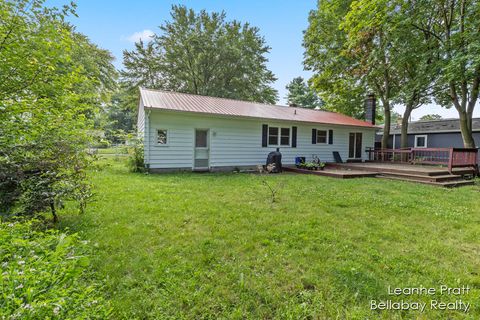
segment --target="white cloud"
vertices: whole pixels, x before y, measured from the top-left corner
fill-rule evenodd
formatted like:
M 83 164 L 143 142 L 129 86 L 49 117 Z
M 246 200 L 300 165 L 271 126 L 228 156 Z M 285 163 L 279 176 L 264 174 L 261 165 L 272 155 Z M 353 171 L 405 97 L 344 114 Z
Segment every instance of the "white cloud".
M 125 38 L 127 40 L 133 43 L 138 42 L 141 40 L 145 42 L 147 42 L 151 41 L 153 36 L 154 36 L 154 32 L 152 30 L 146 29 L 145 30 L 138 32 L 136 32 Z

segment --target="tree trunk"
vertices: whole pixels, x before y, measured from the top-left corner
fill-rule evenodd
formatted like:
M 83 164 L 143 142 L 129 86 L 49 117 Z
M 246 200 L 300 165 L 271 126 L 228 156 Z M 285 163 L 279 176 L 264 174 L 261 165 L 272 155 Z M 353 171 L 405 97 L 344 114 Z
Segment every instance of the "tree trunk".
M 382 149 L 387 149 L 388 147 L 388 143 L 390 134 L 391 118 L 391 113 L 390 109 L 389 102 L 383 101 L 384 109 L 384 127 L 381 145 Z
M 407 105 L 402 119 L 401 134 L 401 143 L 400 147 L 403 148 L 407 148 L 408 146 L 408 133 L 409 119 L 411 115 L 412 110 L 412 106 L 411 105 Z
M 473 136 L 472 129 L 471 131 L 472 125 L 472 116 L 470 115 L 466 112 L 459 112 L 460 120 L 459 118 L 461 132 L 464 145 L 465 148 L 475 148 L 475 142 Z
M 53 201 L 51 201 L 50 204 L 50 206 L 53 218 L 53 221 L 55 224 L 58 223 L 58 215 L 56 214 L 56 210 L 55 205 Z

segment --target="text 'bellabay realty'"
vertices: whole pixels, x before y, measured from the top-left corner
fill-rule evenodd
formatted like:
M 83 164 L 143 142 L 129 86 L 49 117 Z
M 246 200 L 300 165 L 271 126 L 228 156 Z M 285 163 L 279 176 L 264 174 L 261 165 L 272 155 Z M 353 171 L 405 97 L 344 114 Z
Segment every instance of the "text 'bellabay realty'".
M 423 312 L 428 308 L 432 310 L 455 310 L 467 313 L 470 308 L 470 303 L 466 302 L 461 299 L 457 299 L 454 301 L 443 302 L 437 299 L 431 299 L 429 303 L 425 302 L 418 302 L 402 300 L 398 301 L 389 299 L 387 300 L 370 300 L 370 310 L 416 310 Z M 440 295 L 459 296 L 468 294 L 470 290 L 469 286 L 454 287 L 450 287 L 446 285 L 442 285 L 438 288 L 431 287 L 429 288 L 423 286 L 417 287 L 393 288 L 388 285 L 388 295 L 393 296 L 403 296 L 426 295 L 434 296 L 439 294 Z

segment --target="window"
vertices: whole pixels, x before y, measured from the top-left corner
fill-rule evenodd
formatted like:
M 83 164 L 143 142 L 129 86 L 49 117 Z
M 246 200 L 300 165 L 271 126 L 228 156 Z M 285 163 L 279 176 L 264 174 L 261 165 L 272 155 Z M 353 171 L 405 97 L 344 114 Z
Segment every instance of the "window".
M 160 145 L 167 145 L 168 140 L 168 136 L 167 131 L 166 129 L 157 129 L 157 144 Z
M 269 145 L 278 145 L 278 127 L 269 127 L 268 142 Z
M 288 146 L 290 143 L 290 128 L 281 128 L 281 135 L 280 144 L 283 146 Z
M 318 144 L 323 143 L 327 143 L 327 131 L 325 130 L 317 130 L 317 136 L 316 141 Z
M 415 138 L 415 145 L 414 143 L 415 148 L 427 148 L 427 135 L 416 135 Z
M 208 134 L 208 130 L 196 130 L 195 139 L 195 147 L 198 148 L 207 148 Z
M 268 127 L 268 145 L 273 146 L 290 146 L 290 140 L 291 130 L 290 128 Z

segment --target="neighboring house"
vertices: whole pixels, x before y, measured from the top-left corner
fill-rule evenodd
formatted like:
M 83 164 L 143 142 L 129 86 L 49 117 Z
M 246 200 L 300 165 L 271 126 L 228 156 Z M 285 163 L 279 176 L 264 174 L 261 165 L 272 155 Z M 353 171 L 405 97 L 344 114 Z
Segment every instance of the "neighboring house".
M 423 148 L 439 148 L 456 147 L 461 148 L 464 146 L 461 134 L 459 119 L 444 119 L 442 120 L 438 120 L 418 121 L 409 123 L 408 130 L 408 147 Z M 401 124 L 396 124 L 391 126 L 388 147 L 390 149 L 396 149 L 400 148 L 401 142 Z M 474 138 L 477 148 L 480 144 L 480 118 L 474 118 L 472 125 Z M 383 132 L 378 132 L 376 137 L 377 145 L 382 139 Z
M 306 157 L 308 162 L 316 155 L 324 162 L 334 161 L 333 152 L 337 150 L 344 160 L 350 159 L 358 161 L 369 159 L 365 150 L 374 146 L 376 127 L 371 123 L 355 119 L 338 113 L 301 108 L 278 106 L 237 100 L 155 90 L 141 88 L 137 128 L 144 141 L 144 157 L 146 166 L 152 171 L 179 170 L 227 170 L 253 168 L 260 164 L 265 164 L 268 153 L 279 147 L 284 165 L 294 165 L 296 156 Z M 370 114 L 368 119 L 375 119 L 374 115 Z M 375 108 L 370 108 L 370 113 L 375 112 Z

